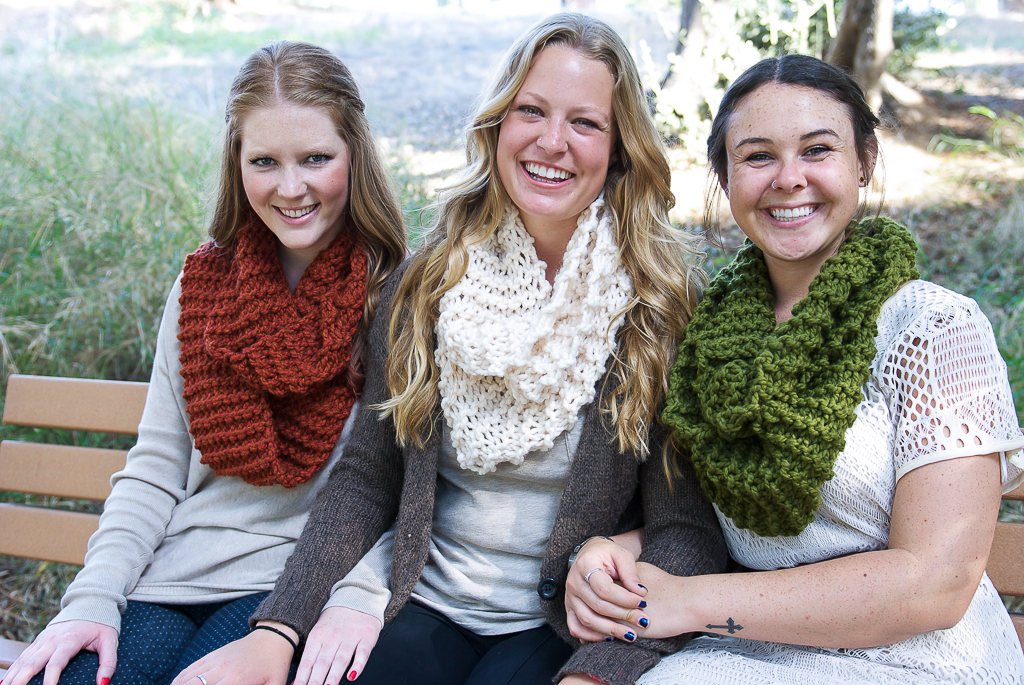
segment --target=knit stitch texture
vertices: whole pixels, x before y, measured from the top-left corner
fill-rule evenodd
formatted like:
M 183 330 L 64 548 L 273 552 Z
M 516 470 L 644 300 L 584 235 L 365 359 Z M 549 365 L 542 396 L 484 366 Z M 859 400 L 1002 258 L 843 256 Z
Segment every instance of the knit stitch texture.
M 191 432 L 203 461 L 219 475 L 240 477 L 250 484 L 295 486 L 308 480 L 327 460 L 356 398 L 348 373 L 352 348 L 363 314 L 367 272 L 366 252 L 351 230 L 344 230 L 305 270 L 294 294 L 290 292 L 277 253 L 275 235 L 257 218 L 240 228 L 237 245 L 227 250 L 209 242 L 187 257 L 182 282 L 180 329 L 182 376 Z
M 700 481 L 710 499 L 737 525 L 763 536 L 798 535 L 811 521 L 820 504 L 819 485 L 832 478 L 834 461 L 845 445 L 845 432 L 852 424 L 875 351 L 876 321 L 883 303 L 903 284 L 919 276 L 915 266 L 916 242 L 905 228 L 887 218 L 874 219 L 874 232 L 868 236 L 869 219 L 855 227 L 834 258 L 828 259 L 810 286 L 809 294 L 794 307 L 792 318 L 776 326 L 772 291 L 762 251 L 749 242 L 709 287 L 686 330 L 672 374 L 663 418 L 674 430 L 674 439 L 690 453 Z
M 594 398 L 595 383 L 602 375 L 631 292 L 631 281 L 618 255 L 612 213 L 600 196 L 580 217 L 553 284 L 545 279 L 545 263 L 538 259 L 533 243 L 516 210 L 509 211 L 495 233 L 485 241 L 468 247 L 469 259 L 466 275 L 440 299 L 435 358 L 438 367 L 441 404 L 461 467 L 483 474 L 493 471 L 499 463 L 521 464 L 529 451 L 552 448 L 555 438 L 576 422 L 578 411 Z

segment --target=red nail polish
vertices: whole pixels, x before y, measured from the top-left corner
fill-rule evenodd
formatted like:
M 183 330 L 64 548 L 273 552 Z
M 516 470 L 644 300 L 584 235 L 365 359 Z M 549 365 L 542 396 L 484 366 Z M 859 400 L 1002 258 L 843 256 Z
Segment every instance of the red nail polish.
M 108 677 L 106 677 L 101 680 L 101 685 L 108 685 L 110 680 L 110 678 Z
M 353 681 L 357 678 L 357 674 L 358 675 L 356 670 L 352 670 L 349 674 L 348 677 L 348 681 Z

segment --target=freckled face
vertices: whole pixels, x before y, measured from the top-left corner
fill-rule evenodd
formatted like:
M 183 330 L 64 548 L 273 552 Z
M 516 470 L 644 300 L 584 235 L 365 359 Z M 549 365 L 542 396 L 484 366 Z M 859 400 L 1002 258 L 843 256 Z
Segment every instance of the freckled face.
M 244 190 L 252 207 L 278 239 L 282 259 L 308 265 L 318 253 L 329 245 L 341 230 L 348 196 L 350 155 L 346 143 L 338 134 L 330 116 L 321 108 L 284 103 L 256 109 L 246 116 L 242 124 L 240 160 Z
M 501 126 L 497 151 L 497 171 L 506 191 L 519 210 L 525 227 L 533 237 L 550 230 L 570 234 L 575 230 L 577 218 L 599 195 L 604 185 L 615 139 L 615 126 L 612 104 L 614 80 L 610 71 L 603 63 L 585 57 L 574 49 L 556 45 L 545 48 L 535 59 Z
M 806 87 L 770 83 L 762 86 L 742 99 L 729 120 L 726 141 L 728 160 L 728 195 L 733 216 L 744 233 L 764 252 L 769 269 L 785 264 L 817 271 L 825 260 L 835 254 L 844 238 L 846 229 L 856 212 L 859 201 L 860 177 L 867 176 L 859 163 L 852 121 L 846 106 L 820 91 Z

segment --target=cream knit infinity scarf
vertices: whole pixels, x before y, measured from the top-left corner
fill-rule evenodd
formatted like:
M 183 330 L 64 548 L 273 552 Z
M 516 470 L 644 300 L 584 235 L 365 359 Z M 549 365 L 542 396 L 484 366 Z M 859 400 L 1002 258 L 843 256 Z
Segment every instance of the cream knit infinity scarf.
M 594 399 L 596 381 L 601 377 L 632 289 L 630 279 L 619 259 L 612 216 L 601 195 L 580 217 L 553 284 L 545 280 L 545 267 L 515 209 L 511 210 L 491 238 L 468 248 L 469 262 L 466 275 L 440 299 L 435 358 L 440 370 L 439 387 L 443 411 L 461 467 L 482 474 L 494 471 L 499 463 L 521 464 L 528 452 L 553 448 L 554 439 L 575 422 L 579 410 Z

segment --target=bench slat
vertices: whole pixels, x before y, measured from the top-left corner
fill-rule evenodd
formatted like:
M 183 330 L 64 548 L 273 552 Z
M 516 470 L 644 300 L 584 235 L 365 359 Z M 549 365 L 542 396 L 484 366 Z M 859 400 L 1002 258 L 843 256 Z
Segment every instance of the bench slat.
M 1003 495 L 1001 499 L 1006 500 L 1024 501 L 1024 485 L 1020 485 L 1015 489 Z
M 1024 564 L 1022 564 L 1022 550 L 1024 550 L 1024 524 L 1001 522 L 996 524 L 995 534 L 986 571 L 999 593 L 1007 595 L 1024 596 Z
M 1018 614 L 1011 614 L 1011 618 L 1020 641 L 1024 646 L 1024 615 Z
M 0 445 L 0 491 L 18 492 L 41 495 L 50 495 L 103 502 L 110 493 L 110 475 L 124 467 L 127 451 L 11 441 L 3 441 Z
M 4 674 L 6 670 L 28 645 L 24 643 L 4 638 L 0 638 L 0 678 Z
M 99 515 L 95 514 L 4 503 L 0 505 L 0 554 L 77 565 L 83 565 L 89 536 L 98 528 Z
M 16 375 L 9 376 L 3 419 L 6 424 L 51 428 L 59 428 L 136 435 L 146 397 L 147 383 Z

